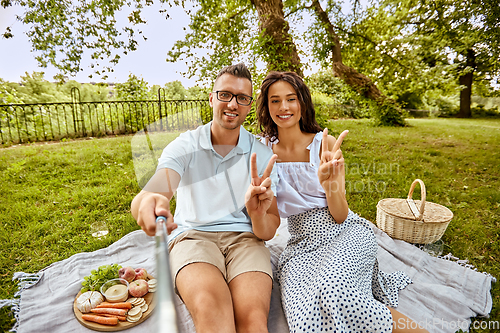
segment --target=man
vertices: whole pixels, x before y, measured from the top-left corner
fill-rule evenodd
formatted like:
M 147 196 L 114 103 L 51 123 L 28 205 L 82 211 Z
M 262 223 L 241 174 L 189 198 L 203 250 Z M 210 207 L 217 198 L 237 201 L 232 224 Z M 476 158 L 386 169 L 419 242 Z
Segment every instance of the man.
M 131 206 L 132 214 L 147 235 L 155 235 L 155 218 L 162 215 L 168 217 L 167 228 L 169 235 L 170 262 L 176 291 L 186 305 L 191 314 L 198 333 L 213 332 L 266 332 L 272 286 L 272 273 L 269 250 L 264 246 L 264 241 L 273 238 L 280 222 L 274 190 L 277 180 L 273 166 L 277 156 L 241 126 L 250 110 L 252 101 L 252 87 L 251 76 L 244 63 L 224 68 L 218 75 L 209 99 L 213 112 L 213 122 L 182 134 L 164 149 L 156 173 L 143 190 L 134 199 Z M 169 209 L 169 201 L 177 190 L 175 223 Z

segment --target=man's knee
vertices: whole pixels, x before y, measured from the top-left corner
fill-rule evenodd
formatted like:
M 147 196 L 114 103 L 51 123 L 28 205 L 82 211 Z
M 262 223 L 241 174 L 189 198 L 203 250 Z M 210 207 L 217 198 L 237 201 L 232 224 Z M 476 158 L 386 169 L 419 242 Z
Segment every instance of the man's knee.
M 251 310 L 246 313 L 241 313 L 237 315 L 235 319 L 236 325 L 236 329 L 237 333 L 268 333 L 267 325 L 268 319 L 268 312 L 264 309 L 256 309 Z
M 214 315 L 221 311 L 225 308 L 231 308 L 232 304 L 230 298 L 224 297 L 220 294 L 215 293 L 214 290 L 198 289 L 196 293 L 190 297 L 189 308 L 193 315 L 197 314 L 200 315 L 207 316 Z
M 204 263 L 194 263 L 186 266 L 179 271 L 176 280 L 177 289 L 192 317 L 197 331 L 200 332 L 234 332 L 234 323 L 231 296 L 226 282 L 218 268 L 210 264 Z
M 269 312 L 272 287 L 272 280 L 270 276 L 262 272 L 248 272 L 235 277 L 229 284 L 232 296 L 235 316 L 235 321 L 238 333 L 255 332 L 268 332 L 267 327 L 267 323 Z

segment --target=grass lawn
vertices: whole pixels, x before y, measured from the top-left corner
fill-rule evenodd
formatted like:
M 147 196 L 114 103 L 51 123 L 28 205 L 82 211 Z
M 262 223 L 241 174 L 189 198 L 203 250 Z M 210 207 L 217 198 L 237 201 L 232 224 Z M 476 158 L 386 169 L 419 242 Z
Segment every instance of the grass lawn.
M 25 145 L 0 149 L 0 169 L 2 176 L 0 187 L 0 299 L 11 298 L 17 289 L 16 283 L 11 281 L 14 271 L 36 272 L 52 263 L 66 258 L 78 252 L 93 251 L 107 246 L 138 227 L 129 212 L 130 202 L 139 190 L 131 145 L 133 136 Z M 412 180 L 419 178 L 425 182 L 427 189 L 427 200 L 447 206 L 456 214 L 443 237 L 445 254 L 449 252 L 462 259 L 467 259 L 479 270 L 500 278 L 500 120 L 480 119 L 408 119 L 410 126 L 405 128 L 373 128 L 367 120 L 338 120 L 330 124 L 335 136 L 345 129 L 351 130 L 342 146 L 346 161 L 347 197 L 351 209 L 371 221 L 375 221 L 377 201 L 384 198 L 406 198 Z M 500 289 L 497 284 L 492 287 L 493 305 L 489 320 L 500 321 Z M 7 332 L 13 324 L 9 309 L 3 308 L 0 312 L 0 329 Z M 104 223 L 110 233 L 99 239 L 92 236 L 95 222 Z M 421 198 L 418 186 L 413 198 Z

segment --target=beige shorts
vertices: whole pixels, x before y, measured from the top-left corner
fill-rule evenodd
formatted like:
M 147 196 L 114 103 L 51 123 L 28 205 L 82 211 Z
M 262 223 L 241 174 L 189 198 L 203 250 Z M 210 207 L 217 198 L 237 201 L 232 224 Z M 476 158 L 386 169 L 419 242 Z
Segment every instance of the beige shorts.
M 218 268 L 227 282 L 228 283 L 239 274 L 255 271 L 263 272 L 269 275 L 272 279 L 273 275 L 270 259 L 270 252 L 263 241 L 250 232 L 207 232 L 195 230 L 189 230 L 182 233 L 172 240 L 169 245 L 170 257 L 170 264 L 175 286 L 175 279 L 179 271 L 188 264 L 200 262 L 212 264 Z

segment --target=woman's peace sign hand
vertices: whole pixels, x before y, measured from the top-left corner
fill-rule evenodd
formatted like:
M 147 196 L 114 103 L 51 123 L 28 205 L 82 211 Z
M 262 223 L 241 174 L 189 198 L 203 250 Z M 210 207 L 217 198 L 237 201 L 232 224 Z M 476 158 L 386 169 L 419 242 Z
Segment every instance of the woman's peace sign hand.
M 245 195 L 245 203 L 248 214 L 252 217 L 253 215 L 260 216 L 264 216 L 271 205 L 274 195 L 273 191 L 271 189 L 272 182 L 270 176 L 277 157 L 275 153 L 271 158 L 261 178 L 258 173 L 256 152 L 251 155 L 251 183 Z
M 330 151 L 328 148 L 328 143 L 332 141 L 328 136 L 328 130 L 326 127 L 323 132 L 320 165 L 318 171 L 318 178 L 320 183 L 325 190 L 325 192 L 334 189 L 333 184 L 335 188 L 340 189 L 344 187 L 339 181 L 345 181 L 345 176 L 344 159 L 340 147 L 345 137 L 350 131 L 346 130 L 341 133 L 337 139 L 331 137 L 333 140 L 333 147 Z

